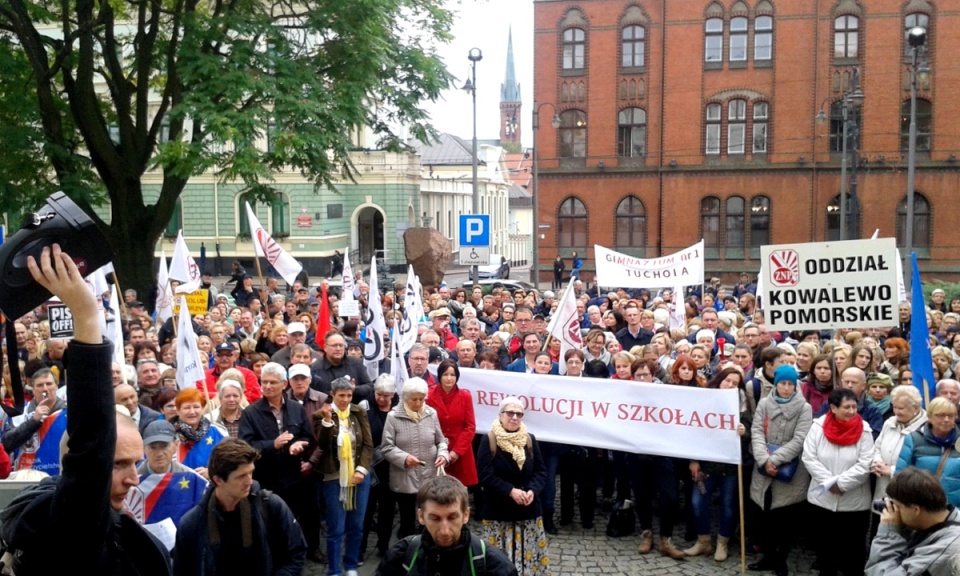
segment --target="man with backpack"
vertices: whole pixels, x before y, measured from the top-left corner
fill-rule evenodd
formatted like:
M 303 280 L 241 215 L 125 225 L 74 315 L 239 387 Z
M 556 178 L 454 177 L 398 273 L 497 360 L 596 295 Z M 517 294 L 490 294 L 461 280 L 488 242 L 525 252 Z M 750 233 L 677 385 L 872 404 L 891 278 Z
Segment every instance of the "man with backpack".
M 376 571 L 379 576 L 389 576 L 438 574 L 468 576 L 476 575 L 517 576 L 517 570 L 503 552 L 472 534 L 467 526 L 469 512 L 467 488 L 453 476 L 441 476 L 424 483 L 417 495 L 418 516 L 420 524 L 426 528 L 422 535 L 410 536 L 399 541 L 391 548 Z

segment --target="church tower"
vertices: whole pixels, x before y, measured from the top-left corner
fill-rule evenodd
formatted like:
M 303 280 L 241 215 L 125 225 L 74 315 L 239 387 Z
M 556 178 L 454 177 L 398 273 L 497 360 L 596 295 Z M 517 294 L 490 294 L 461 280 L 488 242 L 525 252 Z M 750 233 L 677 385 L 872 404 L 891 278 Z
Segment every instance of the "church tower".
M 516 80 L 512 41 L 512 25 L 509 30 L 507 59 L 506 63 L 505 80 L 501 87 L 500 111 L 501 115 L 500 140 L 501 146 L 512 144 L 519 146 L 521 141 L 521 100 L 520 87 Z

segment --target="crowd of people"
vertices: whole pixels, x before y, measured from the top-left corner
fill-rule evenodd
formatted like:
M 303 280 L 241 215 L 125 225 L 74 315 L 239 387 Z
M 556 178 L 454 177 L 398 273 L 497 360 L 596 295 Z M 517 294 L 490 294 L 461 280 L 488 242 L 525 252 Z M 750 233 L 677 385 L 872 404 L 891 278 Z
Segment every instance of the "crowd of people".
M 409 377 L 399 390 L 386 359 L 370 370 L 363 360 L 367 328 L 360 317 L 341 317 L 336 294 L 324 302 L 318 291 L 298 283 L 282 290 L 274 278 L 258 289 L 241 269 L 232 294 L 203 277 L 211 305 L 192 322 L 206 378 L 195 388 L 178 389 L 174 319 L 156 322 L 128 289 L 123 324 L 125 359 L 111 368 L 116 408 L 140 434 L 139 482 L 152 475 L 179 474 L 203 487 L 175 518 L 179 528 L 172 564 L 178 574 L 253 573 L 298 573 L 306 560 L 327 564 L 327 574 L 353 576 L 375 546 L 383 574 L 397 573 L 390 562 L 417 565 L 419 547 L 453 546 L 434 508 L 456 517 L 456 545 L 470 549 L 475 539 L 520 574 L 551 574 L 550 536 L 571 528 L 576 517 L 586 531 L 618 502 L 631 501 L 639 523 L 638 555 L 655 552 L 675 560 L 705 555 L 724 563 L 738 534 L 737 466 L 602 449 L 585 440 L 578 446 L 542 441 L 525 425 L 522 391 L 500 402 L 488 434 L 478 434 L 471 393 L 460 386 L 463 369 L 631 381 L 652 385 L 739 390 L 743 481 L 748 495 L 746 537 L 760 557 L 749 568 L 787 574 L 790 549 L 800 542 L 814 549 L 820 575 L 875 573 L 901 539 L 907 555 L 930 530 L 919 518 L 955 517 L 953 506 L 960 505 L 960 468 L 957 364 L 960 359 L 960 299 L 935 292 L 925 311 L 901 302 L 898 324 L 887 329 L 780 332 L 768 330 L 747 274 L 729 291 L 716 279 L 682 298 L 684 324 L 672 323 L 672 290 L 587 290 L 578 273 L 571 280 L 584 346 L 564 352 L 546 328 L 560 301 L 555 291 L 439 287 L 423 290 L 423 317 L 414 319 L 418 339 L 404 359 Z M 43 306 L 16 322 L 16 340 L 6 351 L 18 356 L 29 387 L 25 415 L 5 420 L 2 444 L 16 474 L 31 469 L 56 474 L 60 439 L 46 433 L 48 422 L 70 406 L 71 364 L 64 365 L 66 342 L 50 339 Z M 911 315 L 927 314 L 937 397 L 926 401 L 914 386 L 908 347 Z M 362 310 L 378 300 L 386 317 L 385 348 L 405 317 L 404 285 L 377 295 L 358 277 L 355 296 Z M 942 549 L 923 569 L 945 575 L 960 552 L 960 534 L 937 536 Z M 201 554 L 196 547 L 228 545 L 243 554 Z M 943 498 L 915 495 L 931 486 L 941 487 Z M 128 497 L 121 508 L 133 513 L 136 502 Z M 4 373 L 6 397 L 11 398 L 10 374 Z M 470 517 L 477 522 L 474 535 L 464 527 Z M 871 506 L 886 497 L 887 507 Z

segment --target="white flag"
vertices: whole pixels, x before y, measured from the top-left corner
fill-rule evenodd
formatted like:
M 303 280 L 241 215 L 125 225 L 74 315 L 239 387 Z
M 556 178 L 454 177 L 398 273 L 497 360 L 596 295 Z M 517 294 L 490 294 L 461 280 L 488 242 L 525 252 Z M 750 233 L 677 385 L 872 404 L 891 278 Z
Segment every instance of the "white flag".
M 302 270 L 302 265 L 288 253 L 264 230 L 251 207 L 247 201 L 246 208 L 249 226 L 257 257 L 266 257 L 268 261 L 281 276 L 285 279 L 287 283 L 292 285 L 298 275 Z
M 197 345 L 197 338 L 192 325 L 192 320 L 185 297 L 180 295 L 180 304 L 178 321 L 176 358 L 177 364 L 177 383 L 178 389 L 199 388 L 206 391 L 206 380 L 204 367 L 200 363 L 200 357 Z
M 373 257 L 371 263 L 369 288 L 368 305 L 362 316 L 366 327 L 364 340 L 365 344 L 364 351 L 365 364 L 372 380 L 379 376 L 379 362 L 386 356 L 383 347 L 383 337 L 386 327 L 378 286 L 378 276 L 376 268 L 376 257 Z
M 903 302 L 908 301 L 905 286 L 901 254 L 898 247 L 896 251 L 896 267 L 898 287 L 898 302 Z
M 121 296 L 118 288 L 115 284 L 111 294 L 110 303 L 110 307 L 112 318 L 112 326 L 110 330 L 103 333 L 112 339 L 114 347 L 114 361 L 121 366 L 125 365 L 125 360 L 123 334 L 122 326 L 123 320 L 119 303 Z
M 686 311 L 683 296 L 683 286 L 678 285 L 673 289 L 673 294 L 669 324 L 670 329 L 678 328 L 686 330 Z
M 405 316 L 402 320 L 394 329 L 394 340 L 398 341 L 401 354 L 406 354 L 416 342 L 419 323 L 424 314 L 422 299 L 422 290 L 419 279 L 416 275 L 411 264 L 408 273 L 404 299 Z
M 181 229 L 178 233 L 178 235 L 173 256 L 169 266 L 168 277 L 181 283 L 177 288 L 176 293 L 188 293 L 196 291 L 201 286 L 201 274 L 198 266 L 190 254 L 187 246 L 183 238 Z
M 343 256 L 342 288 L 341 293 L 341 300 L 344 301 L 355 300 L 357 288 L 355 282 L 351 265 L 349 261 L 349 250 L 346 249 Z
M 409 376 L 404 359 L 404 354 L 400 350 L 400 345 L 399 338 L 395 337 L 392 341 L 391 346 L 391 375 L 395 378 L 396 384 L 396 389 L 398 393 L 402 392 L 403 385 Z M 393 333 L 397 334 L 396 327 Z
M 764 286 L 763 282 L 765 275 L 764 269 L 762 264 L 758 273 L 758 277 L 756 287 L 756 304 L 755 309 L 763 311 L 764 290 Z
M 158 322 L 162 323 L 173 316 L 173 296 L 169 281 L 167 261 L 164 250 L 162 248 L 158 268 L 158 282 L 155 308 Z
M 97 306 L 100 313 L 99 317 L 101 330 L 101 334 L 108 335 L 103 297 L 104 293 L 110 291 L 110 286 L 106 278 L 106 274 L 113 271 L 112 263 L 108 263 L 89 274 L 84 280 L 96 298 Z
M 563 359 L 567 351 L 571 349 L 581 350 L 583 346 L 580 325 L 574 292 L 571 287 L 569 283 L 547 328 L 548 335 L 560 341 L 561 345 L 559 366 L 560 374 L 566 374 L 566 367 Z

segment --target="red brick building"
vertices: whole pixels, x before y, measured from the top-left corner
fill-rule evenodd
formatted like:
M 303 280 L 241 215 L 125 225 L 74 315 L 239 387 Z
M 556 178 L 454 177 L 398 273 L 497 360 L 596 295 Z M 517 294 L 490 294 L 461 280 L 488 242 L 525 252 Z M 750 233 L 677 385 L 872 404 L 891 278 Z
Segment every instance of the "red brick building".
M 545 280 L 558 251 L 567 258 L 574 249 L 586 257 L 584 277 L 592 276 L 594 243 L 646 258 L 673 252 L 705 238 L 707 247 L 707 274 L 733 280 L 740 270 L 758 270 L 761 244 L 818 241 L 839 238 L 842 140 L 842 99 L 857 74 L 865 99 L 854 119 L 859 127 L 859 147 L 848 156 L 851 168 L 856 157 L 855 195 L 848 204 L 850 238 L 896 235 L 902 248 L 906 218 L 907 160 L 911 68 L 905 30 L 920 23 L 928 29 L 929 76 L 919 82 L 917 160 L 914 241 L 925 277 L 957 280 L 960 273 L 960 175 L 957 157 L 960 152 L 960 72 L 951 55 L 960 47 L 960 3 L 954 1 L 900 0 L 748 0 L 535 0 L 535 112 L 539 109 L 539 221 L 543 235 L 538 261 Z M 561 119 L 559 130 L 550 125 L 555 111 Z

